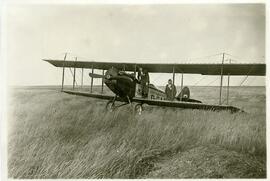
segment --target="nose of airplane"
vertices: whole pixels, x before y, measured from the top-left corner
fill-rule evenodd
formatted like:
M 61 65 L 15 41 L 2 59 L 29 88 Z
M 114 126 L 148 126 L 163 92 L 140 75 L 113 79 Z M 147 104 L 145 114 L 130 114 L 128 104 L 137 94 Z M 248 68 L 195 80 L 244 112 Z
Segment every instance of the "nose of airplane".
M 114 68 L 110 68 L 105 74 L 105 83 L 110 89 L 112 91 L 117 95 L 121 96 L 125 96 L 129 93 L 131 88 L 132 88 L 132 84 L 133 82 L 132 78 L 129 77 L 124 75 L 120 75 L 118 74 L 118 70 Z
M 105 73 L 105 80 L 108 80 L 112 79 L 112 78 L 117 76 L 118 74 L 118 70 L 114 68 L 110 68 L 112 69 L 108 69 Z
M 105 77 L 104 82 L 107 86 L 112 91 L 116 94 L 118 94 L 117 87 L 117 80 L 113 78 L 117 77 L 118 73 L 118 70 L 114 68 L 111 68 L 109 69 L 105 72 Z
M 106 79 L 110 79 L 112 77 L 111 74 L 107 74 L 105 77 Z

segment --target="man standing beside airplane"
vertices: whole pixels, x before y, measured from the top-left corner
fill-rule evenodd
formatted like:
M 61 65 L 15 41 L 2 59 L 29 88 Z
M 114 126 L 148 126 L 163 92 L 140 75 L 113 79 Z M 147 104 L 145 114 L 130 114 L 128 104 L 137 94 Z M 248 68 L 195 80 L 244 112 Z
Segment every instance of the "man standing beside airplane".
M 168 82 L 168 84 L 167 84 L 165 89 L 166 99 L 172 101 L 174 100 L 176 93 L 177 92 L 176 89 L 175 85 L 173 84 L 171 79 L 169 79 Z

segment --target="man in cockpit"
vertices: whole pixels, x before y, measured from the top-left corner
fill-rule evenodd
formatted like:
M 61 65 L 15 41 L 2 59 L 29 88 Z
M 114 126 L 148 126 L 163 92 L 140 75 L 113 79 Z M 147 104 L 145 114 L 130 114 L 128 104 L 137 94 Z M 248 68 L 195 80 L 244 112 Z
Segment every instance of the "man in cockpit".
M 142 97 L 144 97 L 144 98 L 148 96 L 148 86 L 150 81 L 149 80 L 149 75 L 146 69 L 143 70 L 141 67 L 139 69 L 137 79 L 138 77 L 138 82 L 141 84 L 142 88 Z

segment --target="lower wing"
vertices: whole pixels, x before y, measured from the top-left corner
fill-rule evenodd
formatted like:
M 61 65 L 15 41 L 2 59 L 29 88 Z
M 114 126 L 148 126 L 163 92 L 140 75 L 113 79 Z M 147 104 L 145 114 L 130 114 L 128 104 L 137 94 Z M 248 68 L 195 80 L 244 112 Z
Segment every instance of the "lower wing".
M 86 97 L 90 97 L 102 99 L 109 100 L 113 99 L 115 96 L 111 95 L 100 94 L 96 94 L 85 92 L 76 91 L 72 91 L 64 90 L 66 91 L 62 91 L 68 94 L 77 95 Z
M 139 98 L 133 98 L 133 102 L 136 102 L 141 104 L 145 104 L 158 106 L 173 107 L 181 108 L 186 109 L 192 109 L 211 110 L 225 110 L 233 112 L 237 112 L 241 111 L 239 108 L 231 106 L 221 105 L 215 105 L 199 103 L 192 102 L 174 101 L 159 100 L 155 100 Z
M 212 111 L 219 110 L 225 110 L 233 112 L 237 112 L 241 111 L 239 108 L 231 106 L 221 105 L 215 105 L 199 103 L 190 102 L 176 101 L 156 100 L 147 99 L 141 98 L 136 98 L 136 97 L 132 99 L 132 102 L 136 102 L 140 104 L 145 104 L 157 106 L 168 107 L 174 107 L 186 109 L 193 109 L 210 110 L 214 110 Z M 95 94 L 86 92 L 72 91 L 62 91 L 69 94 L 95 98 L 108 100 L 112 100 L 115 96 L 111 95 L 99 94 Z M 118 96 L 116 100 L 119 101 L 123 102 L 124 101 L 120 98 Z

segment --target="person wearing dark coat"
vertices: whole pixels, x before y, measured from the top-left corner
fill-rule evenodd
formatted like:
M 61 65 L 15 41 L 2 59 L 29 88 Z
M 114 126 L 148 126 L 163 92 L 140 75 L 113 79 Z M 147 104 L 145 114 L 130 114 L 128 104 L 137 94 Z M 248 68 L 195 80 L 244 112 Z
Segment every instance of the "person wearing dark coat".
M 175 85 L 173 84 L 171 79 L 169 79 L 168 82 L 168 84 L 167 84 L 165 89 L 166 99 L 172 101 L 175 99 L 176 91 L 177 93 Z
M 142 68 L 139 68 L 138 75 L 137 77 L 140 84 L 141 84 L 142 88 L 142 97 L 147 97 L 148 95 L 148 86 L 150 81 L 149 79 L 149 75 L 147 71 L 147 70 L 144 69 L 143 71 Z
M 140 84 L 141 82 L 141 78 L 143 73 L 143 69 L 140 67 L 138 71 L 137 79 Z

